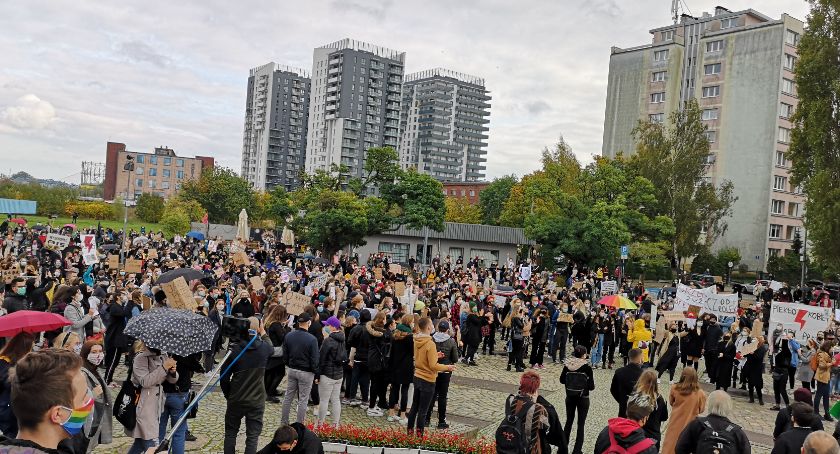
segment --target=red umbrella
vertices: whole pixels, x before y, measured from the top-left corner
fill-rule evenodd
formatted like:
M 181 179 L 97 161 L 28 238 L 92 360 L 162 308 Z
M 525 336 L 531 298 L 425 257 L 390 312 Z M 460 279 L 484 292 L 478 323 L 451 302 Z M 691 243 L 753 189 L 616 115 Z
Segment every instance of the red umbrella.
M 63 228 L 69 228 L 75 230 L 77 225 L 70 223 L 63 225 Z
M 24 225 L 28 223 L 27 222 L 25 219 L 19 218 L 14 218 L 9 220 L 12 222 L 16 223 L 20 225 Z
M 20 310 L 8 315 L 0 317 L 0 337 L 10 337 L 22 332 L 35 333 L 54 330 L 73 323 L 63 316 L 54 313 L 26 310 Z

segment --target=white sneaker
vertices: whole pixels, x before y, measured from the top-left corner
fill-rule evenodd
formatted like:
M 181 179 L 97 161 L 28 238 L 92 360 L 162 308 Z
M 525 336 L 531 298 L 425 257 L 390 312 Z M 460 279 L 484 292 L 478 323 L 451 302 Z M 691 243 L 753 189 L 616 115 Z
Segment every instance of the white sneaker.
M 383 413 L 381 409 L 375 407 L 373 408 L 368 408 L 366 414 L 367 412 L 367 416 L 374 417 L 382 417 Z
M 400 425 L 407 426 L 408 422 L 408 421 L 407 417 L 404 417 L 399 420 Z
M 670 380 L 669 383 L 671 384 L 675 384 L 679 381 L 675 380 Z
M 400 420 L 399 416 L 395 415 L 388 415 L 387 417 L 387 421 L 390 422 L 396 422 Z
M 657 384 L 661 384 L 661 379 L 659 378 L 657 378 Z

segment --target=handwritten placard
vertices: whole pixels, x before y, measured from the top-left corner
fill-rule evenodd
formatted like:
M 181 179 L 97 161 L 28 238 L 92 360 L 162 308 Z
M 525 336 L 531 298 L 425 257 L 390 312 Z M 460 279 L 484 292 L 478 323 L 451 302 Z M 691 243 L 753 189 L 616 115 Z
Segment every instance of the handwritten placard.
M 395 274 L 402 274 L 402 266 L 399 264 L 389 264 L 389 272 Z
M 46 238 L 44 245 L 47 249 L 54 250 L 61 250 L 65 248 L 69 245 L 70 240 L 70 236 L 54 233 L 49 233 Z
M 125 264 L 125 271 L 130 274 L 135 273 L 141 273 L 142 269 L 143 261 L 138 259 L 126 259 Z
M 153 248 L 148 250 L 148 258 L 159 258 L 157 249 Z
M 160 285 L 167 297 L 167 305 L 172 308 L 181 309 L 187 309 L 192 310 L 195 305 L 195 301 L 187 283 L 182 276 L 166 283 Z
M 250 261 L 247 254 L 244 252 L 239 251 L 241 252 L 236 252 L 233 256 L 233 261 L 235 265 L 239 266 L 243 265 L 246 266 L 250 266 Z
M 377 268 L 374 268 L 374 278 L 377 280 L 382 280 L 383 278 L 383 268 L 379 267 L 375 267 Z
M 679 311 L 665 311 L 664 310 L 663 315 L 664 320 L 668 322 L 672 322 L 681 320 L 685 318 L 683 312 Z
M 260 276 L 253 276 L 249 278 L 250 282 L 254 291 L 262 290 L 265 289 L 263 282 Z
M 114 254 L 112 254 L 107 257 L 107 264 L 110 270 L 117 270 L 119 267 L 119 256 Z
M 753 342 L 747 344 L 743 344 L 738 350 L 742 355 L 746 355 L 752 353 L 756 351 L 758 347 L 758 342 L 753 341 Z
M 573 320 L 573 315 L 568 313 L 559 313 L 558 316 L 557 321 L 560 322 L 569 323 L 573 323 L 574 319 Z
M 304 312 L 304 308 L 310 303 L 311 298 L 296 292 L 286 292 L 283 297 L 284 304 L 289 314 L 296 316 Z
M 404 282 L 395 282 L 394 287 L 394 292 L 395 296 L 399 297 L 405 295 L 406 293 L 406 286 Z

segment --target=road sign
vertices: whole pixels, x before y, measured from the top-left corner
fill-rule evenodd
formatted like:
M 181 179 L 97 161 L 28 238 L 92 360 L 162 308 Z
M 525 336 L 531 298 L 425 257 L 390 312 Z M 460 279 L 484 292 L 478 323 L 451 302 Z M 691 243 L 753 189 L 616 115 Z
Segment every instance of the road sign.
M 628 259 L 629 253 L 629 246 L 625 245 L 620 246 L 620 251 L 621 259 L 624 260 Z

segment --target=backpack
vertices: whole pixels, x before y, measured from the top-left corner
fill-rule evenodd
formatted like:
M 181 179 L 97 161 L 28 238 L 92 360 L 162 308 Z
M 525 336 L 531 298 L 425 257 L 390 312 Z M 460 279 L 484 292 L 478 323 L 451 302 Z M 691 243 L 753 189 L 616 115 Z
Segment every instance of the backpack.
M 637 454 L 642 452 L 655 445 L 657 443 L 652 438 L 647 438 L 629 447 L 625 448 L 619 445 L 612 431 L 608 430 L 610 445 L 602 454 Z M 708 451 L 697 451 L 699 453 L 704 453 Z
M 703 423 L 704 429 L 699 438 L 696 452 L 700 453 L 727 454 L 736 454 L 739 452 L 738 443 L 734 430 L 740 426 L 730 423 L 722 430 L 715 429 L 710 423 L 708 418 L 700 418 Z
M 585 373 L 578 371 L 567 371 L 565 379 L 566 393 L 568 396 L 581 397 L 588 391 L 588 377 Z
M 529 452 L 531 436 L 530 429 L 532 425 L 535 403 L 529 400 L 520 399 L 524 402 L 519 412 L 514 413 L 514 402 L 520 398 L 511 394 L 506 401 L 505 406 L 505 417 L 495 432 L 496 448 L 496 454 L 525 454 Z

